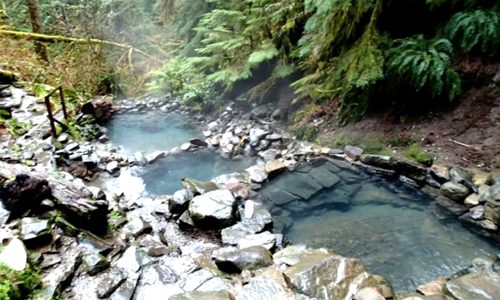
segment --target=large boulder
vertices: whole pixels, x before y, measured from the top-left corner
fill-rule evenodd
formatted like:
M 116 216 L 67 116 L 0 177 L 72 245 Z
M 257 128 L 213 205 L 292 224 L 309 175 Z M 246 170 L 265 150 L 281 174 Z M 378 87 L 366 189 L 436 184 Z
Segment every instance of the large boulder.
M 24 174 L 21 174 L 16 176 L 14 180 L 0 185 L 0 199 L 3 203 L 5 208 L 11 212 L 11 219 L 16 218 L 21 216 L 26 211 L 34 208 L 40 204 L 40 202 L 50 196 L 50 189 L 48 181 L 34 178 Z M 0 171 L 0 179 L 3 177 Z
M 252 271 L 267 267 L 273 264 L 272 256 L 270 251 L 264 247 L 260 246 L 254 246 L 252 247 L 246 248 L 238 250 L 231 252 L 224 253 L 216 257 L 215 263 L 221 271 L 228 273 L 239 273 L 244 270 L 248 270 Z
M 373 277 L 369 275 L 360 260 L 351 258 L 346 258 L 331 254 L 311 254 L 304 257 L 301 261 L 285 270 L 284 275 L 295 291 L 308 297 L 322 299 L 350 299 L 361 289 L 365 287 L 377 287 L 378 283 Z
M 202 194 L 209 192 L 214 191 L 218 189 L 217 185 L 213 182 L 210 181 L 206 182 L 193 179 L 189 178 L 186 177 L 181 180 L 181 185 L 186 189 L 187 189 L 191 190 L 193 194 L 197 195 Z
M 10 242 L 0 253 L 0 263 L 4 263 L 9 267 L 17 271 L 22 271 L 26 268 L 27 262 L 27 253 L 25 248 L 22 242 L 19 239 L 15 238 L 10 241 Z
M 427 173 L 427 169 L 418 165 L 405 161 L 398 160 L 395 164 L 395 168 L 398 173 L 402 175 L 406 176 L 416 181 L 420 182 L 424 180 Z
M 36 247 L 44 243 L 49 242 L 52 238 L 51 226 L 49 220 L 43 220 L 36 218 L 27 218 L 22 218 L 21 225 L 21 232 L 20 236 L 25 244 L 29 247 Z
M 188 207 L 189 201 L 193 200 L 193 192 L 189 189 L 184 189 L 178 191 L 174 193 L 172 197 L 169 199 L 168 204 L 170 212 L 176 214 L 176 213 L 180 214 L 184 212 Z
M 469 189 L 465 186 L 459 183 L 457 183 L 450 181 L 451 182 L 447 182 L 441 186 L 440 191 L 442 195 L 447 197 L 458 202 L 462 203 L 464 200 L 469 194 Z
M 215 190 L 193 198 L 189 205 L 189 213 L 193 221 L 197 226 L 211 228 L 222 228 L 227 227 L 235 223 L 236 219 L 236 200 L 233 195 L 229 190 Z
M 479 271 L 481 272 L 470 273 L 460 277 L 452 279 L 445 284 L 444 289 L 446 294 L 457 300 L 496 300 L 500 299 L 500 275 L 490 271 Z
M 267 115 L 271 113 L 267 106 L 268 105 L 260 105 L 262 106 L 258 106 L 251 111 L 251 117 L 256 118 L 263 118 L 267 117 Z
M 258 165 L 256 165 L 246 169 L 246 170 L 249 174 L 250 180 L 255 183 L 262 183 L 268 179 L 268 175 L 264 168 Z
M 362 148 L 354 146 L 346 145 L 344 149 L 344 153 L 348 155 L 350 157 L 355 160 L 359 160 L 364 151 Z
M 294 294 L 289 290 L 284 279 L 283 275 L 277 270 L 273 268 L 268 268 L 261 275 L 251 278 L 248 284 L 244 285 L 243 287 L 236 297 L 236 300 L 251 300 L 292 299 L 296 299 L 289 296 Z

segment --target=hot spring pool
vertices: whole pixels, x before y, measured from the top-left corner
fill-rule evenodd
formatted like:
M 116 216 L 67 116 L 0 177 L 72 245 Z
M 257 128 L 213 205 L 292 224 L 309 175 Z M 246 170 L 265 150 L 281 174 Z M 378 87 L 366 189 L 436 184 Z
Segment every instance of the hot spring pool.
M 275 226 L 285 228 L 284 233 L 293 244 L 307 244 L 312 247 L 326 247 L 341 255 L 360 258 L 371 272 L 387 277 L 398 292 L 413 291 L 421 284 L 450 275 L 468 266 L 474 258 L 485 255 L 496 254 L 499 249 L 488 241 L 470 231 L 454 218 L 444 218 L 429 197 L 396 181 L 391 181 L 350 171 L 342 161 L 335 164 L 328 162 L 319 162 L 312 168 L 308 166 L 298 171 L 283 175 L 263 189 L 262 194 L 268 205 L 273 206 L 273 213 L 276 219 Z M 289 187 L 292 181 L 296 187 Z M 280 193 L 284 190 L 288 190 L 286 194 Z
M 142 152 L 146 155 L 155 151 L 168 151 L 174 147 L 178 147 L 187 142 L 191 139 L 199 136 L 194 125 L 189 123 L 187 117 L 174 113 L 168 113 L 164 114 L 155 112 L 144 112 L 142 113 L 136 113 L 116 114 L 106 125 L 108 132 L 108 136 L 112 142 L 121 147 L 130 155 L 138 151 Z

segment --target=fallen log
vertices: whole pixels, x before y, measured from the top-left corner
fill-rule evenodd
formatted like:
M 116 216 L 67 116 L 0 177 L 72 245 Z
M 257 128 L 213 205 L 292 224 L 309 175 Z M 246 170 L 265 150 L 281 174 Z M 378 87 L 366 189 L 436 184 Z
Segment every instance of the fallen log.
M 29 210 L 36 211 L 37 207 L 41 201 L 47 198 L 52 199 L 55 204 L 55 208 L 63 214 L 66 220 L 78 227 L 86 229 L 97 234 L 104 234 L 107 230 L 107 223 L 108 203 L 104 200 L 96 200 L 92 199 L 92 192 L 85 188 L 78 188 L 71 181 L 63 179 L 58 179 L 43 170 L 35 170 L 23 165 L 15 165 L 6 163 L 0 161 L 0 181 L 4 182 L 0 187 L 0 199 L 11 213 L 10 219 L 18 218 L 24 212 Z
M 8 30 L 0 30 L 0 34 L 20 39 L 25 38 L 30 40 L 34 40 L 42 42 L 51 43 L 62 42 L 84 44 L 98 44 L 109 45 L 115 47 L 127 49 L 140 54 L 149 58 L 152 58 L 152 56 L 132 46 L 125 44 L 121 44 L 116 42 L 96 39 L 86 39 L 74 38 L 62 36 L 51 35 L 39 34 L 28 32 L 24 32 Z

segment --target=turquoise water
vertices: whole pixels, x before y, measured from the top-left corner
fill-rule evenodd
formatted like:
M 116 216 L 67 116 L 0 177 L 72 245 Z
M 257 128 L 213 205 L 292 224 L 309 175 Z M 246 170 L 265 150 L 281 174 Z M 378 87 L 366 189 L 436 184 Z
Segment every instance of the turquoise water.
M 146 155 L 155 151 L 169 151 L 174 147 L 178 147 L 192 139 L 200 136 L 195 127 L 189 123 L 187 117 L 174 113 L 167 113 L 146 112 L 142 113 L 129 113 L 116 115 L 105 125 L 108 129 L 108 135 L 111 141 L 125 150 L 129 156 L 138 151 L 141 151 Z
M 432 204 L 429 197 L 396 181 L 385 180 L 340 169 L 330 173 L 340 179 L 334 187 L 321 190 L 306 200 L 302 199 L 279 206 L 275 206 L 274 213 L 277 220 L 289 226 L 294 224 L 283 232 L 293 244 L 308 244 L 313 247 L 326 247 L 341 255 L 360 258 L 371 272 L 387 277 L 399 292 L 412 291 L 422 284 L 439 278 L 448 276 L 468 266 L 473 259 L 480 256 L 496 254 L 499 249 L 488 241 L 468 230 L 455 219 L 444 219 L 438 208 Z M 309 173 L 296 173 L 302 176 Z

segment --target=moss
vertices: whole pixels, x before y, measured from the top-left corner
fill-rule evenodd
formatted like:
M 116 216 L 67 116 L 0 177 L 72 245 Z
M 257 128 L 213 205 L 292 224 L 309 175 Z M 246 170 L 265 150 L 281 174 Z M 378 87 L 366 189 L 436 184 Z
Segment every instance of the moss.
M 67 234 L 70 236 L 76 237 L 81 231 L 61 216 L 60 215 L 55 218 L 55 224 L 60 228 Z
M 313 126 L 303 125 L 299 125 L 295 127 L 295 134 L 297 138 L 297 139 L 301 140 L 310 141 L 315 141 L 317 137 L 318 132 L 317 128 Z
M 351 145 L 355 146 L 359 145 L 362 139 L 361 136 L 354 134 L 348 134 L 344 132 L 343 132 L 339 134 L 338 134 L 334 140 L 332 144 L 336 147 L 342 148 L 347 145 Z
M 370 138 L 363 139 L 360 144 L 361 148 L 363 148 L 365 154 L 390 155 L 390 153 L 387 149 L 385 143 L 381 140 L 377 138 L 373 137 L 368 137 Z
M 413 160 L 425 166 L 430 166 L 433 164 L 435 157 L 422 151 L 418 145 L 419 144 L 413 144 L 407 149 L 403 152 L 403 155 L 408 158 Z
M 42 287 L 41 277 L 38 271 L 28 265 L 25 270 L 21 272 L 13 270 L 3 263 L 0 263 L 0 300 L 29 300 L 33 298 L 35 292 Z

